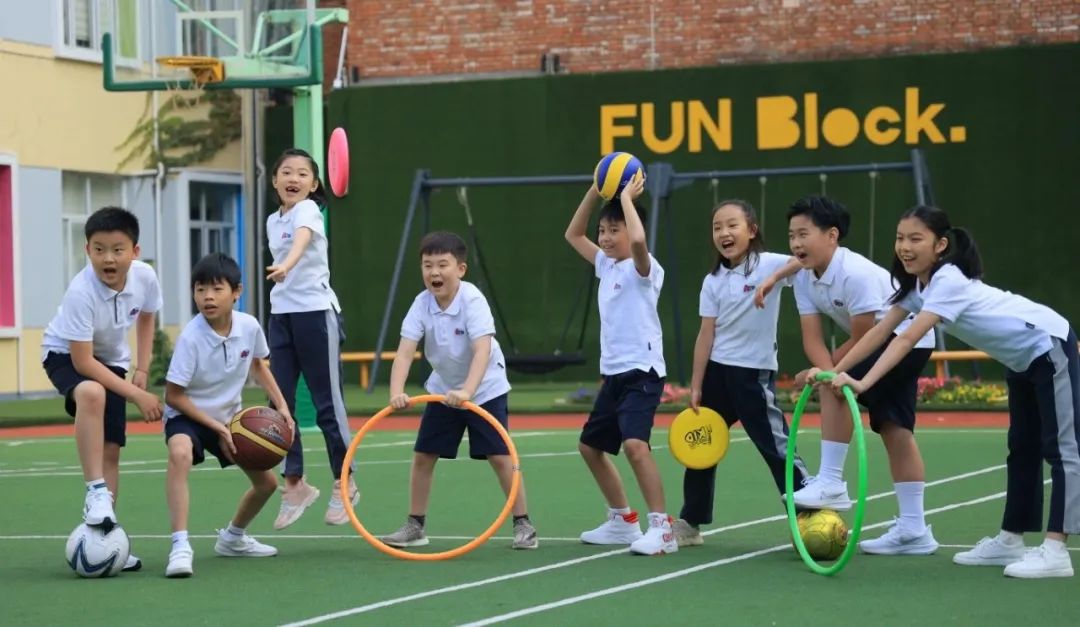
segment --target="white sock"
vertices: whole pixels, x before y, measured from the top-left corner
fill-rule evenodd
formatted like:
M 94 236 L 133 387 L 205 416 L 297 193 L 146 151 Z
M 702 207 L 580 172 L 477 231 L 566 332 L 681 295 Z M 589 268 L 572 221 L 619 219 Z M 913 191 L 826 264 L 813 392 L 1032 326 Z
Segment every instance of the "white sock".
M 1064 552 L 1067 550 L 1065 542 L 1049 538 L 1046 538 L 1043 543 L 1044 548 L 1055 553 Z
M 1015 546 L 1024 544 L 1022 534 L 1019 534 L 1003 530 L 1002 529 L 997 537 L 998 542 L 1007 546 Z
M 668 516 L 666 512 L 651 512 L 647 515 L 650 521 L 650 527 L 653 520 L 658 520 L 661 524 L 661 526 L 668 523 Z
M 925 482 L 898 482 L 894 484 L 899 507 L 898 524 L 901 530 L 913 535 L 922 535 L 926 530 L 924 510 L 924 496 Z
M 104 478 L 100 478 L 85 482 L 88 491 L 99 490 L 108 490 L 107 485 Z
M 617 508 L 609 507 L 609 510 L 614 513 L 622 515 L 628 515 L 632 512 L 630 507 Z
M 171 536 L 172 542 L 174 548 L 189 547 L 189 535 L 187 530 L 183 530 L 181 531 L 173 532 Z
M 841 483 L 843 480 L 843 473 L 847 451 L 849 446 L 847 443 L 823 440 L 821 441 L 821 462 L 818 477 L 819 480 L 823 480 L 830 483 Z
M 228 526 L 225 531 L 227 534 L 231 536 L 231 539 L 238 540 L 242 538 L 245 534 L 245 529 L 237 527 L 231 522 Z

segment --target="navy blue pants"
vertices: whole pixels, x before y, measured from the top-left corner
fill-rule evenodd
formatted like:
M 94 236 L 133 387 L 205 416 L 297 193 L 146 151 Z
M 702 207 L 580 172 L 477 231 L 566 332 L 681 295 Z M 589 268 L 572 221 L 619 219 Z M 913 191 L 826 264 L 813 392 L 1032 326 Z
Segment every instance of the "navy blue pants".
M 1043 461 L 1050 467 L 1051 489 L 1047 531 L 1070 534 L 1080 534 L 1080 418 L 1080 361 L 1075 333 L 1071 331 L 1067 339 L 1053 338 L 1053 348 L 1033 361 L 1025 372 L 1008 371 L 1006 376 L 1010 419 L 1007 464 L 1007 490 L 1002 529 L 1016 533 L 1042 531 L 1043 499 Z
M 331 309 L 321 311 L 279 314 L 270 315 L 268 339 L 272 373 L 291 411 L 295 418 L 296 393 L 299 377 L 303 375 L 317 413 L 317 424 L 323 434 L 333 477 L 340 478 L 344 457 L 351 437 L 343 396 L 340 354 L 344 338 L 340 314 Z M 290 449 L 285 460 L 284 475 L 301 477 L 304 473 L 303 452 L 301 432 L 297 429 Z
M 701 405 L 717 411 L 729 426 L 741 421 L 747 435 L 754 444 L 768 467 L 778 491 L 785 494 L 785 467 L 789 430 L 785 416 L 777 406 L 775 392 L 775 372 L 720 364 L 710 360 L 707 364 L 703 381 Z M 679 516 L 694 526 L 712 523 L 713 517 L 716 472 L 717 466 L 704 469 L 686 469 L 683 482 L 684 504 Z M 796 456 L 794 471 L 794 485 L 797 490 L 808 475 L 801 458 Z

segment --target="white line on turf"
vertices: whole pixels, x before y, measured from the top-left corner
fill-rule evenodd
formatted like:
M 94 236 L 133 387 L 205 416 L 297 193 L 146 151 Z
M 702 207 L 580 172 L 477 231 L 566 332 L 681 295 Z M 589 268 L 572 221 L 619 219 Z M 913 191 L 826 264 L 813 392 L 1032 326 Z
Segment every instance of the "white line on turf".
M 300 627 L 317 624 L 373 611 L 435 596 L 485 586 L 571 566 L 616 555 L 624 555 L 628 553 L 627 547 L 591 555 L 488 578 L 429 590 L 376 602 L 322 615 L 299 621 L 286 624 L 282 627 Z M 777 515 L 711 529 L 701 535 L 712 535 L 731 530 L 759 525 L 786 519 L 787 515 Z M 927 483 L 926 487 L 936 486 L 1004 469 L 1005 465 L 995 465 L 989 467 L 944 478 Z M 868 500 L 883 498 L 895 494 L 892 490 L 868 496 Z M 780 550 L 775 548 L 764 551 Z
M 681 577 L 716 567 L 784 550 L 791 550 L 790 542 L 768 548 L 738 555 L 671 572 L 645 580 L 633 582 L 559 600 L 491 617 L 473 622 L 462 624 L 462 627 L 481 627 L 539 613 L 593 599 L 647 586 Z M 983 503 L 1005 497 L 1005 491 L 928 510 L 924 514 L 930 515 Z M 879 528 L 894 524 L 893 519 L 863 526 L 863 530 Z
M 350 534 L 255 534 L 258 540 L 331 540 L 348 539 L 363 540 L 357 533 Z M 56 534 L 57 535 L 0 535 L 0 541 L 11 541 L 66 540 L 69 536 Z M 163 534 L 129 534 L 129 539 L 164 540 L 170 539 L 171 535 Z M 471 541 L 475 537 L 467 536 L 442 536 L 428 535 L 429 540 L 446 541 Z M 541 540 L 545 542 L 567 542 L 580 543 L 580 537 L 552 537 L 542 536 Z M 217 534 L 190 534 L 189 539 L 217 539 Z M 495 536 L 489 540 L 513 540 L 510 536 Z

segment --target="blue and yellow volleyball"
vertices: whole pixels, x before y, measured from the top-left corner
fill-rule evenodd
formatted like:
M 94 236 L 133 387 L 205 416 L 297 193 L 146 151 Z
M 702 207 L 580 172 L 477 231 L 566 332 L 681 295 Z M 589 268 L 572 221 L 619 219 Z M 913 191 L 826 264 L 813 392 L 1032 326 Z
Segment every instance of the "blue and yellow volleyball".
M 634 176 L 643 171 L 643 166 L 639 159 L 627 152 L 612 152 L 602 158 L 598 163 L 594 172 L 594 183 L 599 194 L 602 198 L 609 201 L 618 197 L 626 185 Z

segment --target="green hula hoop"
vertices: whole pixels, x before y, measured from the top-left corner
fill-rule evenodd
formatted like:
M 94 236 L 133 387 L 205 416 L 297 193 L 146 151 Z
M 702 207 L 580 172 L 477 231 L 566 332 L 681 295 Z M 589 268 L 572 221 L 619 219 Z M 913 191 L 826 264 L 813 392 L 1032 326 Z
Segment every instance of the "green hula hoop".
M 786 505 L 790 529 L 795 546 L 805 564 L 815 573 L 826 576 L 832 576 L 843 569 L 856 551 L 864 518 L 867 486 L 867 461 L 864 432 L 858 406 L 854 395 L 848 386 L 843 386 L 842 391 L 852 415 L 858 462 L 858 487 L 852 527 L 847 546 L 835 563 L 828 567 L 821 566 L 809 555 L 799 532 L 793 497 L 793 480 L 796 445 L 800 422 L 806 405 L 812 392 L 812 386 L 807 383 L 795 407 L 791 422 L 785 467 Z M 817 381 L 828 381 L 836 377 L 834 372 L 822 372 L 817 375 Z

